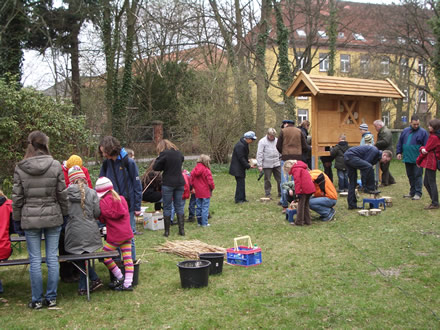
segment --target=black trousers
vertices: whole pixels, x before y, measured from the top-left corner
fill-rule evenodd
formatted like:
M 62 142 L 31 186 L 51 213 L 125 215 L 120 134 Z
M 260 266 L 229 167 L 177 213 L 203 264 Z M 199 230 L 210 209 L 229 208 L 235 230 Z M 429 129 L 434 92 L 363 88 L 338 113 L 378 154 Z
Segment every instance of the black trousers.
M 432 201 L 432 203 L 431 204 L 436 206 L 439 205 L 438 195 L 438 191 L 436 181 L 436 170 L 431 170 L 427 168 L 425 169 L 424 184 L 424 185 Z
M 245 177 L 235 177 L 236 181 L 235 201 L 237 203 L 242 202 L 246 200 L 245 187 Z

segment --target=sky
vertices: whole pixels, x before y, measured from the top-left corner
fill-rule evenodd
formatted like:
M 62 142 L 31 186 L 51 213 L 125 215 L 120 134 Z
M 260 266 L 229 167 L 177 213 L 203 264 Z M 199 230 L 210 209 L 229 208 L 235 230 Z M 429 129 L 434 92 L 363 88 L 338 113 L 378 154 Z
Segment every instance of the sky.
M 49 51 L 45 56 L 41 55 L 36 51 L 25 51 L 24 55 L 22 83 L 26 87 L 30 86 L 40 90 L 48 88 L 54 84 L 54 68 L 53 61 Z M 90 67 L 90 75 L 96 75 L 104 72 L 95 72 L 96 67 L 103 67 L 101 62 L 103 59 L 97 56 L 92 59 L 84 59 L 87 60 L 80 65 L 82 69 L 86 66 Z M 353 2 L 373 3 L 384 4 L 398 3 L 398 0 L 357 0 Z M 91 38 L 82 36 L 82 47 L 88 48 L 92 49 L 93 45 Z M 58 67 L 66 67 L 69 62 L 68 58 L 65 56 L 58 60 Z

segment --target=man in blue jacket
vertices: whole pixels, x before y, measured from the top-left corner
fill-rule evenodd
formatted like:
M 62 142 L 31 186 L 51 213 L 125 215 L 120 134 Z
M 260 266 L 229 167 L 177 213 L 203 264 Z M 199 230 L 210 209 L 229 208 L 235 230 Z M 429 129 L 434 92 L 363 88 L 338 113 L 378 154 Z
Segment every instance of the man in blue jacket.
M 357 169 L 361 170 L 361 176 L 365 178 L 366 192 L 372 194 L 379 193 L 376 191 L 373 164 L 374 165 L 378 162 L 386 163 L 390 161 L 392 157 L 392 152 L 388 150 L 380 151 L 375 146 L 367 145 L 363 145 L 361 146 L 353 147 L 347 150 L 344 155 L 344 163 L 346 167 L 349 181 L 347 202 L 348 200 L 348 209 L 357 209 L 357 201 L 355 191 L 357 180 Z
M 129 157 L 125 149 L 121 147 L 120 142 L 115 138 L 111 136 L 105 136 L 100 143 L 99 149 L 105 159 L 101 167 L 99 177 L 103 177 L 104 176 L 110 179 L 113 185 L 113 189 L 119 194 L 125 197 L 129 208 L 131 226 L 134 234 L 137 235 L 142 233 L 136 232 L 136 224 L 135 217 L 141 214 L 142 186 L 140 181 L 138 168 L 133 159 Z M 136 256 L 135 250 L 134 239 L 132 245 L 132 255 L 134 261 Z
M 410 198 L 414 200 L 420 200 L 422 194 L 423 168 L 416 165 L 416 160 L 419 154 L 419 147 L 426 145 L 429 135 L 426 130 L 421 127 L 419 119 L 417 115 L 412 115 L 411 120 L 410 127 L 405 128 L 402 132 L 399 138 L 396 149 L 397 159 L 402 160 L 405 164 L 406 171 L 410 186 L 409 194 L 402 196 L 405 198 Z

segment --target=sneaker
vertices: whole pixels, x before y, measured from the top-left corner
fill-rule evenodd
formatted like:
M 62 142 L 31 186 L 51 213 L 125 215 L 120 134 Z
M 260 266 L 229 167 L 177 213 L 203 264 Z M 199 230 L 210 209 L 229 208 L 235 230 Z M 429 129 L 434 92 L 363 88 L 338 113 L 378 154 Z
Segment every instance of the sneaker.
M 408 195 L 403 195 L 403 198 L 413 198 L 414 196 L 410 194 L 406 194 Z
M 32 309 L 38 310 L 42 308 L 43 306 L 42 302 L 41 301 L 37 301 L 35 302 L 29 302 L 28 307 Z
M 335 215 L 336 211 L 335 209 L 331 209 L 331 210 L 328 216 L 321 220 L 324 221 L 330 221 L 334 220 Z
M 102 281 L 99 279 L 96 280 L 91 282 L 90 289 L 91 292 L 93 292 L 102 287 L 103 285 Z
M 362 207 L 359 207 L 355 205 L 351 206 L 348 206 L 349 211 L 350 210 L 357 209 L 362 209 Z
M 209 223 L 205 225 L 201 225 L 201 227 L 210 227 L 211 225 Z
M 423 209 L 428 210 L 435 209 L 439 209 L 439 205 L 435 205 L 431 204 L 427 206 Z
M 87 295 L 87 290 L 85 289 L 78 289 L 78 295 L 81 296 Z
M 44 302 L 45 305 L 50 308 L 52 307 L 56 307 L 57 305 L 56 299 L 45 299 Z
M 416 196 L 415 194 L 412 198 L 412 200 L 420 200 L 421 198 L 421 196 L 416 194 Z
M 195 220 L 195 218 L 193 217 L 188 217 L 187 222 L 194 222 Z
M 113 289 L 116 291 L 133 291 L 133 287 L 131 284 L 129 287 L 125 287 L 123 283 Z
M 118 280 L 118 279 L 113 280 L 112 282 L 108 284 L 108 287 L 111 289 L 117 289 L 115 288 L 123 284 L 124 280 L 124 277 L 122 277 L 122 278 Z

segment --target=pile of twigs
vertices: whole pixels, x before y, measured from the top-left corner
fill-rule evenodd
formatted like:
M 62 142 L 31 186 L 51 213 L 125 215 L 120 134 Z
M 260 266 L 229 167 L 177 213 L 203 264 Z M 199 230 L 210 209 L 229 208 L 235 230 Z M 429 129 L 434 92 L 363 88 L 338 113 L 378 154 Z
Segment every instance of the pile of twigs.
M 189 241 L 168 241 L 157 247 L 155 250 L 159 252 L 163 252 L 177 255 L 183 257 L 187 259 L 199 259 L 199 253 L 221 253 L 226 254 L 226 249 L 222 247 L 207 244 L 198 240 L 191 240 Z

